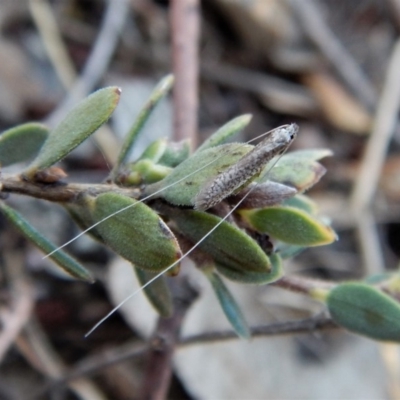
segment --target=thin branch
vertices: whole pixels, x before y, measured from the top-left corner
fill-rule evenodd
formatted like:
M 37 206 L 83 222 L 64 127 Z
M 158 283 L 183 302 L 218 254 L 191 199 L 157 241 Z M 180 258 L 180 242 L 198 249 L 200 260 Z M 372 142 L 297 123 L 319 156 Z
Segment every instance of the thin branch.
M 58 76 L 63 86 L 67 88 L 73 83 L 76 78 L 76 74 L 75 69 L 64 43 L 51 7 L 48 0 L 29 0 L 30 10 L 36 25 L 40 33 L 44 46 Z
M 366 207 L 370 204 L 376 189 L 382 167 L 384 163 L 389 142 L 394 132 L 398 118 L 400 103 L 400 39 L 395 44 L 387 72 L 383 91 L 377 109 L 373 127 L 360 168 L 358 178 L 353 189 L 351 204 L 353 212 L 358 213 L 362 213 Z
M 366 272 L 371 273 L 383 272 L 384 268 L 384 262 L 381 248 L 376 230 L 374 218 L 369 209 L 375 192 L 377 187 L 382 168 L 385 161 L 387 150 L 398 120 L 398 115 L 400 107 L 400 40 L 398 40 L 395 45 L 389 65 L 383 90 L 378 106 L 373 127 L 353 190 L 351 201 L 351 208 L 356 218 L 358 234 L 365 264 Z
M 190 285 L 187 279 L 183 278 L 178 278 L 171 282 L 174 299 L 174 314 L 169 318 L 164 318 L 160 317 L 158 323 L 155 333 L 151 340 L 150 347 L 147 358 L 147 365 L 141 391 L 139 398 L 144 399 L 148 399 L 161 400 L 166 398 L 172 374 L 172 359 L 179 337 L 182 324 L 187 312 L 199 294 Z
M 3 308 L 0 314 L 1 329 L 0 336 L 0 362 L 2 361 L 7 351 L 13 344 L 16 338 L 29 319 L 32 313 L 34 301 L 33 298 L 33 288 L 26 282 L 20 280 L 15 282 L 15 286 L 12 301 L 9 309 Z
M 330 317 L 319 316 L 317 317 L 294 321 L 281 322 L 273 324 L 256 326 L 250 329 L 252 338 L 261 338 L 269 336 L 286 335 L 306 333 L 310 333 L 323 330 L 339 329 L 339 327 L 334 323 Z M 225 331 L 218 331 L 205 333 L 197 335 L 192 335 L 181 339 L 179 343 L 179 348 L 188 346 L 189 345 L 199 345 L 207 343 L 214 343 L 229 340 L 237 340 L 238 338 L 236 333 L 230 330 Z
M 57 379 L 63 376 L 66 367 L 56 351 L 52 346 L 47 336 L 36 321 L 31 321 L 26 327 L 25 334 L 18 339 L 17 344 L 19 350 L 31 365 L 46 376 L 50 378 Z M 82 400 L 102 400 L 104 397 L 93 383 L 85 378 L 80 378 L 68 384 L 69 388 Z M 41 394 L 33 393 L 29 399 L 42 399 Z
M 316 290 L 327 290 L 331 289 L 337 285 L 331 282 L 314 279 L 304 277 L 296 276 L 285 276 L 273 283 L 271 285 L 285 289 L 295 292 L 304 294 L 309 295 L 311 291 Z
M 104 75 L 111 61 L 111 59 L 116 47 L 126 19 L 128 15 L 129 0 L 109 0 L 107 9 L 97 38 L 90 55 L 81 74 L 64 100 L 45 122 L 51 126 L 56 125 L 75 104 L 89 94 L 93 90 Z M 113 161 L 116 157 L 119 147 L 110 130 L 106 126 L 102 126 L 96 133 L 94 137 L 108 160 Z
M 175 83 L 173 92 L 174 108 L 174 141 L 180 141 L 188 138 L 195 147 L 197 131 L 198 93 L 198 66 L 199 62 L 198 58 L 200 15 L 200 7 L 199 0 L 173 0 L 171 4 L 172 55 L 173 61 L 173 71 L 175 78 Z
M 60 390 L 71 381 L 85 376 L 89 376 L 97 373 L 106 368 L 122 362 L 144 356 L 149 349 L 149 345 L 141 343 L 124 344 L 124 345 L 103 351 L 87 357 L 79 362 L 60 378 L 48 384 L 47 384 L 36 393 L 34 398 L 40 399 L 45 397 L 50 392 Z
M 141 357 L 150 349 L 150 344 L 142 344 L 135 343 L 131 344 L 127 344 L 104 351 L 100 354 L 92 355 L 82 360 L 72 368 L 62 377 L 45 386 L 38 394 L 37 398 L 43 398 L 50 390 L 60 389 L 70 381 L 85 376 L 89 376 L 95 374 L 108 367 L 116 364 Z M 280 322 L 272 324 L 255 326 L 250 329 L 253 338 L 258 339 L 273 336 L 304 334 L 327 330 L 340 329 L 329 317 L 320 315 L 314 317 L 300 320 Z M 181 338 L 176 344 L 178 350 L 186 348 L 188 346 L 218 343 L 222 341 L 233 340 L 240 340 L 235 332 L 231 330 L 202 333 Z
M 308 116 L 317 114 L 319 111 L 319 107 L 316 101 L 311 94 L 304 86 L 290 82 L 281 78 L 252 70 L 235 66 L 230 64 L 212 61 L 204 61 L 200 64 L 202 77 L 218 84 L 236 89 L 247 91 L 261 97 L 264 103 L 274 110 L 292 115 Z
M 351 54 L 345 48 L 331 30 L 321 14 L 317 3 L 313 0 L 286 0 L 296 14 L 305 32 L 310 39 L 326 57 L 342 79 L 357 97 L 359 101 L 369 109 L 374 109 L 377 96 L 372 85 Z
M 126 188 L 115 186 L 108 184 L 68 184 L 63 182 L 59 182 L 52 184 L 46 184 L 27 181 L 23 180 L 19 175 L 11 175 L 9 176 L 0 176 L 0 192 L 7 193 L 11 193 L 27 195 L 36 198 L 42 199 L 53 202 L 72 202 L 77 200 L 79 196 L 85 193 L 89 193 L 95 195 L 112 191 L 112 192 L 121 194 L 136 199 L 140 197 L 141 191 L 138 189 Z

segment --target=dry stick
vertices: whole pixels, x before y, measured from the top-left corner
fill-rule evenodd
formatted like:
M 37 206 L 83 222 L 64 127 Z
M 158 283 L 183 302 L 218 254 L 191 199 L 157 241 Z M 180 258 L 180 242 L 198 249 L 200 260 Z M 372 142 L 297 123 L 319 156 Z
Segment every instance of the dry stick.
M 188 311 L 199 293 L 191 286 L 187 278 L 178 277 L 178 281 L 174 279 L 171 283 L 171 287 L 174 299 L 174 312 L 171 318 L 165 318 L 159 317 L 156 330 L 150 342 L 151 346 L 148 352 L 144 379 L 139 397 L 141 399 L 146 399 L 161 400 L 166 398 L 170 384 L 172 373 L 172 358 L 179 339 L 182 323 Z
M 50 383 L 45 384 L 38 392 L 28 400 L 42 399 L 47 397 L 49 392 L 60 390 L 69 382 L 82 377 L 92 375 L 110 366 L 130 360 L 132 360 L 142 356 L 148 351 L 149 345 L 141 343 L 135 343 L 127 346 L 126 344 L 88 356 L 70 368 L 69 372 L 68 372 L 58 379 L 54 380 Z
M 75 104 L 90 93 L 104 75 L 108 67 L 117 44 L 128 14 L 129 0 L 109 0 L 108 6 L 97 38 L 89 57 L 81 74 L 64 100 L 48 119 L 47 123 L 51 125 L 56 125 L 73 106 Z M 104 130 L 107 128 L 103 127 L 96 133 L 96 139 L 99 143 L 103 152 L 108 160 L 113 161 L 118 153 L 119 146 L 114 139 L 110 130 Z
M 175 83 L 173 91 L 174 113 L 174 140 L 179 141 L 186 139 L 190 139 L 192 146 L 196 146 L 197 130 L 198 90 L 198 50 L 200 18 L 200 7 L 199 0 L 172 0 L 171 7 L 172 54 L 173 64 L 173 71 L 175 78 Z
M 48 0 L 29 0 L 30 11 L 33 17 L 35 24 L 38 29 L 45 48 L 50 60 L 54 67 L 56 73 L 63 86 L 67 88 L 71 85 L 76 78 L 76 74 L 74 66 L 69 56 L 61 36 L 56 19 L 55 18 Z
M 19 351 L 34 368 L 42 373 L 46 376 L 53 379 L 58 379 L 62 377 L 66 368 L 62 360 L 50 342 L 47 336 L 35 319 L 32 319 L 26 327 L 24 334 L 17 339 L 17 346 Z M 104 396 L 99 391 L 95 384 L 85 378 L 80 378 L 75 381 L 68 384 L 68 386 L 81 400 L 103 400 Z M 38 393 L 32 393 L 30 399 L 43 399 Z
M 372 130 L 365 152 L 359 173 L 353 189 L 351 201 L 351 207 L 358 223 L 358 231 L 360 238 L 366 268 L 369 273 L 383 271 L 384 265 L 374 222 L 373 217 L 369 210 L 378 182 L 381 170 L 385 160 L 388 145 L 397 123 L 400 104 L 400 39 L 396 43 L 389 63 L 382 95 L 379 102 Z
M 396 25 L 397 30 L 400 30 L 400 0 L 387 0 L 392 11 L 391 15 Z
M 294 276 L 285 276 L 275 282 L 271 283 L 271 285 L 299 293 L 308 294 L 315 289 L 324 289 L 329 290 L 336 286 L 334 283 L 315 279 L 311 279 L 306 277 Z
M 270 325 L 265 325 L 253 327 L 250 329 L 252 338 L 261 338 L 269 336 L 309 333 L 322 330 L 338 329 L 339 327 L 334 323 L 330 317 L 320 315 L 320 316 L 299 320 L 282 322 L 278 322 Z M 179 348 L 185 347 L 191 345 L 195 345 L 211 343 L 218 343 L 222 341 L 238 339 L 237 334 L 230 330 L 225 331 L 208 332 L 201 334 L 188 336 L 181 339 L 179 343 Z
M 344 47 L 329 28 L 327 23 L 322 16 L 317 3 L 313 0 L 287 0 L 296 14 L 306 34 L 326 57 L 347 85 L 357 97 L 359 101 L 369 109 L 374 109 L 377 97 L 374 89 L 368 79 L 352 56 Z
M 14 283 L 14 289 L 13 298 L 9 309 L 4 307 L 0 313 L 1 332 L 0 333 L 0 362 L 2 362 L 5 355 L 9 348 L 12 347 L 13 343 L 31 316 L 34 305 L 34 299 L 33 288 L 26 282 L 21 280 Z
M 319 107 L 315 99 L 311 94 L 309 90 L 302 85 L 291 82 L 275 76 L 269 75 L 263 72 L 259 72 L 225 63 L 218 62 L 207 60 L 201 62 L 200 66 L 201 77 L 224 86 L 231 87 L 253 93 L 262 99 L 272 110 L 276 110 L 280 112 L 303 117 L 315 115 L 318 111 Z
M 80 361 L 67 373 L 61 378 L 45 386 L 40 392 L 37 398 L 43 398 L 49 391 L 57 388 L 59 389 L 70 381 L 81 377 L 95 374 L 99 372 L 103 369 L 116 364 L 141 357 L 148 351 L 150 344 L 142 344 L 134 343 L 128 345 L 126 344 L 104 351 L 99 354 L 90 355 Z M 340 329 L 330 318 L 323 315 L 319 315 L 314 317 L 298 320 L 281 322 L 265 325 L 259 325 L 250 328 L 252 338 L 262 338 L 272 336 L 291 335 L 305 333 L 305 334 L 323 330 Z M 236 333 L 231 330 L 224 330 L 195 334 L 181 338 L 177 344 L 177 350 L 183 349 L 189 346 L 219 343 L 222 341 L 233 340 L 237 341 L 240 340 Z

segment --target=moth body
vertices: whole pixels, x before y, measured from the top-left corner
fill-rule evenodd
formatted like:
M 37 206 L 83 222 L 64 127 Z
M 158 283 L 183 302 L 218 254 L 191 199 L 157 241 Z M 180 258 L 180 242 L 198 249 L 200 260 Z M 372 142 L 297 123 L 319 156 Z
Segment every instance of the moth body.
M 268 162 L 276 156 L 281 154 L 288 148 L 295 138 L 299 129 L 297 124 L 291 124 L 282 126 L 271 131 L 266 138 L 257 145 L 236 163 L 218 175 L 211 181 L 201 188 L 194 201 L 194 208 L 198 210 L 206 210 L 216 205 L 250 180 L 261 173 Z

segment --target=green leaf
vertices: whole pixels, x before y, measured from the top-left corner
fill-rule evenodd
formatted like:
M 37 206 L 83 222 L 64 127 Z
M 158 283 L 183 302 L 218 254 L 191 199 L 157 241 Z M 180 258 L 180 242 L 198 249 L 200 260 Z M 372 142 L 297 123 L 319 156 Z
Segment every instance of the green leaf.
M 317 204 L 308 197 L 300 194 L 285 200 L 283 203 L 283 205 L 300 209 L 308 213 L 308 214 L 315 215 L 317 214 L 318 210 Z
M 115 87 L 109 87 L 97 91 L 82 101 L 70 111 L 61 123 L 52 131 L 43 145 L 37 157 L 23 174 L 31 180 L 38 170 L 42 170 L 51 166 L 62 159 L 87 138 L 108 120 L 118 103 L 121 92 L 119 88 Z
M 279 242 L 277 246 L 276 245 L 276 250 L 279 254 L 282 259 L 285 259 L 292 258 L 304 251 L 307 248 L 303 246 L 290 245 L 285 243 Z
M 72 218 L 78 226 L 82 231 L 87 229 L 92 226 L 95 222 L 91 213 L 86 204 L 82 201 L 83 202 L 79 201 L 75 202 L 67 203 L 62 204 L 63 206 L 68 212 Z M 100 234 L 97 230 L 97 227 L 94 227 L 87 232 L 88 236 L 89 235 L 94 239 L 104 244 L 103 239 Z
M 228 268 L 225 265 L 218 263 L 215 264 L 217 271 L 230 280 L 244 284 L 254 284 L 261 285 L 271 283 L 276 281 L 282 277 L 284 273 L 283 268 L 282 261 L 281 257 L 277 254 L 273 254 L 268 257 L 271 263 L 271 268 L 270 272 L 254 271 L 242 269 L 233 269 L 232 267 Z
M 199 248 L 210 255 L 218 264 L 226 268 L 236 271 L 247 271 L 267 273 L 271 271 L 270 261 L 266 255 L 254 240 L 241 230 L 225 221 L 221 222 L 221 218 L 208 213 L 191 210 L 183 210 L 175 209 L 171 211 L 170 216 L 176 224 L 179 231 L 189 240 L 193 243 L 198 243 L 200 240 Z M 220 224 L 206 239 L 202 239 L 220 223 Z
M 164 276 L 160 276 L 151 283 L 144 288 L 144 292 L 147 298 L 159 314 L 163 317 L 167 318 L 171 316 L 173 310 L 172 297 L 165 278 Z M 158 274 L 156 273 L 142 270 L 142 269 L 134 267 L 137 277 L 141 286 L 145 285 Z
M 212 286 L 224 313 L 237 335 L 245 339 L 250 339 L 251 333 L 243 314 L 239 306 L 233 296 L 220 277 L 216 274 L 212 272 L 205 270 L 205 274 L 209 280 Z
M 0 201 L 0 209 L 10 222 L 12 222 L 16 228 L 46 254 L 52 253 L 58 247 L 43 236 L 26 220 L 16 211 Z M 66 253 L 61 250 L 58 250 L 49 257 L 52 260 L 66 272 L 73 277 L 89 282 L 94 282 L 92 275 L 81 264 Z
M 147 147 L 139 158 L 138 160 L 148 159 L 154 162 L 155 163 L 157 163 L 165 152 L 167 147 L 167 139 L 165 138 L 160 138 L 152 143 Z
M 318 246 L 331 243 L 336 239 L 336 235 L 332 229 L 328 226 L 324 225 L 318 220 L 302 210 L 291 207 L 277 206 L 262 209 L 252 210 L 241 210 L 240 214 L 251 227 L 260 232 L 269 234 L 272 237 L 286 243 L 301 246 Z
M 213 147 L 226 143 L 226 141 L 236 134 L 242 130 L 248 125 L 251 120 L 252 116 L 249 114 L 245 114 L 231 120 L 220 128 L 203 143 L 196 151 L 196 153 L 200 152 Z
M 331 290 L 327 298 L 327 305 L 333 320 L 338 324 L 351 331 L 368 337 L 373 339 L 389 341 L 400 342 L 400 305 L 392 298 L 373 287 L 363 283 L 343 283 Z
M 318 182 L 327 170 L 319 163 L 315 159 L 319 155 L 323 154 L 327 155 L 329 150 L 315 150 L 314 159 L 311 152 L 310 158 L 307 158 L 304 153 L 310 153 L 308 152 L 298 151 L 285 154 L 275 163 L 275 161 L 268 163 L 265 170 L 271 169 L 266 175 L 267 180 L 275 181 L 290 186 L 295 187 L 299 192 L 303 192 Z M 262 182 L 266 179 L 261 178 L 260 182 Z M 264 177 L 262 173 L 260 177 Z
M 118 159 L 111 172 L 110 176 L 114 179 L 122 164 L 126 161 L 129 154 L 144 126 L 152 112 L 159 103 L 168 93 L 173 85 L 174 79 L 173 75 L 168 75 L 160 81 L 151 94 L 149 98 L 142 108 L 126 136 L 120 153 Z
M 143 184 L 141 183 L 149 184 L 160 181 L 168 175 L 172 170 L 171 168 L 161 165 L 155 163 L 149 159 L 141 159 L 136 162 L 131 166 L 131 170 L 133 174 L 134 180 L 132 180 L 132 184 Z M 127 183 L 131 182 L 130 181 L 130 175 L 122 182 Z
M 176 262 L 182 255 L 177 241 L 168 227 L 160 217 L 146 205 L 131 198 L 115 193 L 103 193 L 94 198 L 87 198 L 86 200 L 95 222 L 125 208 L 127 209 L 105 220 L 96 227 L 96 231 L 100 234 L 106 244 L 117 253 L 131 262 L 137 267 L 152 272 L 160 272 Z
M 48 129 L 45 125 L 37 123 L 28 123 L 20 125 L 3 132 L 0 137 L 0 165 L 3 167 L 13 164 L 26 161 L 36 156 L 46 139 L 49 133 Z
M 190 140 L 186 139 L 179 142 L 174 142 L 168 143 L 167 147 L 164 153 L 160 159 L 158 163 L 172 168 L 173 168 L 180 164 L 189 157 L 191 148 L 190 144 Z
M 232 143 L 215 147 L 196 153 L 180 164 L 163 180 L 154 185 L 149 185 L 146 189 L 146 195 L 150 195 L 160 190 L 165 189 L 157 196 L 162 197 L 170 203 L 176 205 L 194 206 L 194 199 L 202 186 L 208 181 L 236 162 L 251 150 L 253 146 L 237 143 Z

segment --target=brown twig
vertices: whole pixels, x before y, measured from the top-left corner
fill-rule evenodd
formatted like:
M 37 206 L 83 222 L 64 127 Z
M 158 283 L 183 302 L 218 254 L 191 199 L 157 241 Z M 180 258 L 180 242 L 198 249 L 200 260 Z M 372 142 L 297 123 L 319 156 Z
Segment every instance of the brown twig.
M 326 289 L 328 290 L 334 287 L 336 285 L 334 283 L 320 280 L 297 276 L 285 276 L 273 283 L 271 285 L 299 293 L 308 294 L 313 290 L 320 289 Z
M 1 329 L 0 336 L 0 362 L 2 361 L 6 353 L 30 317 L 33 309 L 33 288 L 28 283 L 21 280 L 18 280 L 15 284 L 12 302 L 9 309 L 3 308 L 0 314 Z
M 312 115 L 317 113 L 319 109 L 317 103 L 309 91 L 302 86 L 274 76 L 244 68 L 237 67 L 229 64 L 224 64 L 204 60 L 201 64 L 201 74 L 204 78 L 225 86 L 232 87 L 236 89 L 248 91 L 261 97 L 264 102 L 272 109 L 277 111 L 294 115 L 307 116 Z
M 331 317 L 321 316 L 301 320 L 281 322 L 273 324 L 256 326 L 250 329 L 252 338 L 261 338 L 269 336 L 284 335 L 306 333 L 311 333 L 317 331 L 335 329 L 340 328 L 332 321 Z M 199 345 L 207 343 L 214 343 L 222 341 L 238 339 L 237 334 L 230 330 L 228 331 L 220 331 L 205 333 L 197 335 L 191 335 L 180 340 L 179 344 L 179 348 L 188 346 L 189 345 Z
M 147 357 L 147 366 L 145 370 L 145 375 L 141 392 L 139 399 L 148 399 L 161 400 L 166 398 L 172 373 L 172 357 L 178 342 L 182 323 L 185 316 L 198 294 L 189 284 L 185 278 L 175 279 L 172 283 L 172 291 L 174 295 L 174 314 L 169 318 L 160 318 L 154 335 L 151 341 L 149 353 Z
M 81 74 L 72 87 L 65 99 L 46 121 L 51 126 L 56 125 L 75 104 L 86 96 L 93 90 L 104 75 L 110 63 L 128 14 L 129 0 L 109 0 L 108 6 L 97 38 L 89 57 Z M 94 137 L 107 159 L 111 161 L 115 160 L 119 147 L 110 130 L 105 125 L 97 131 Z M 55 68 L 60 63 L 55 63 Z M 59 75 L 62 72 L 58 71 Z M 67 87 L 73 83 L 71 82 Z
M 199 0 L 173 0 L 171 4 L 172 55 L 173 63 L 173 71 L 175 78 L 175 83 L 173 92 L 174 108 L 174 140 L 179 141 L 185 139 L 190 139 L 193 146 L 196 144 L 197 128 L 198 96 L 198 50 L 200 18 L 200 7 Z
M 19 337 L 17 341 L 17 346 L 19 350 L 24 356 L 28 362 L 47 377 L 55 379 L 60 378 L 63 374 L 66 368 L 62 360 L 56 351 L 52 346 L 46 335 L 36 321 L 31 321 L 26 327 L 24 335 Z M 69 388 L 82 400 L 100 400 L 104 399 L 98 388 L 91 382 L 85 378 L 80 378 L 68 384 Z M 35 393 L 29 398 L 34 399 L 43 399 L 41 393 Z
M 52 184 L 37 183 L 23 180 L 20 176 L 16 175 L 4 176 L 4 175 L 0 177 L 0 191 L 4 193 L 11 193 L 20 194 L 53 202 L 74 202 L 82 193 L 89 193 L 94 195 L 111 191 L 118 193 L 137 199 L 140 195 L 140 189 L 123 188 L 106 184 L 70 184 L 59 182 Z
M 72 84 L 76 77 L 75 68 L 62 39 L 56 19 L 48 0 L 29 0 L 29 4 L 30 10 L 37 28 L 38 29 L 49 58 L 53 65 L 56 73 L 63 86 L 67 88 Z
M 132 344 L 127 344 L 107 350 L 99 354 L 92 355 L 82 360 L 61 378 L 42 388 L 36 398 L 44 398 L 49 391 L 62 388 L 68 382 L 83 376 L 87 376 L 92 375 L 112 365 L 143 356 L 149 349 L 149 345 L 134 343 Z M 319 315 L 314 317 L 301 320 L 288 321 L 265 325 L 254 326 L 250 329 L 253 338 L 257 339 L 271 336 L 275 336 L 312 333 L 318 331 L 336 329 L 340 329 L 330 318 L 323 315 Z M 231 330 L 225 331 L 217 331 L 198 334 L 181 338 L 176 344 L 178 350 L 188 346 L 218 343 L 222 341 L 233 340 L 239 340 L 237 334 Z
M 355 60 L 329 28 L 327 23 L 324 21 L 317 4 L 312 0 L 287 0 L 298 18 L 305 32 L 310 39 L 326 57 L 342 79 L 357 97 L 359 101 L 369 109 L 373 109 L 376 102 L 376 94 L 372 85 Z
M 400 106 L 400 76 L 398 72 L 400 69 L 400 40 L 398 40 L 395 45 L 389 65 L 381 98 L 379 102 L 372 131 L 366 148 L 357 179 L 354 185 L 351 202 L 351 208 L 356 218 L 365 265 L 368 273 L 380 272 L 384 269 L 384 265 L 380 247 L 376 232 L 374 217 L 368 209 L 371 204 L 385 159 L 390 140 L 394 132 L 397 123 Z
M 78 363 L 60 378 L 46 385 L 37 392 L 34 398 L 40 399 L 45 397 L 50 392 L 60 390 L 69 382 L 78 378 L 92 375 L 106 368 L 119 363 L 141 357 L 148 351 L 149 345 L 141 343 L 124 344 L 124 345 L 103 351 L 89 356 Z

